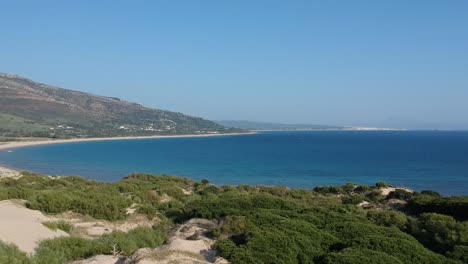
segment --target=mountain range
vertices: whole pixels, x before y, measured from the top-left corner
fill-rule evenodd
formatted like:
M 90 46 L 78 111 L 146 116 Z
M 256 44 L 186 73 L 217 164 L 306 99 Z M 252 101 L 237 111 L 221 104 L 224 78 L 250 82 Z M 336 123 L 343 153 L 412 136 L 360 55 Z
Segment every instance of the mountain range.
M 20 76 L 8 74 L 0 74 L 0 137 L 22 137 L 26 136 L 67 138 L 76 137 L 140 136 L 153 135 L 204 134 L 242 132 L 241 129 L 226 128 L 220 124 L 198 117 L 186 115 L 181 113 L 149 108 L 136 103 L 129 102 L 118 98 L 101 96 L 77 91 L 69 90 L 36 82 Z

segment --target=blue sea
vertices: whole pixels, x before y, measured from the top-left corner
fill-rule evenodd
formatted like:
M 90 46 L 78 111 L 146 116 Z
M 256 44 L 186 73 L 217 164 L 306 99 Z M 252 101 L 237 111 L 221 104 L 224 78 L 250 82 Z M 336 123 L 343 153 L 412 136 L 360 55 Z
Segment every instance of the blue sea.
M 394 185 L 405 186 L 418 190 L 431 189 L 446 195 L 468 195 L 468 132 L 414 131 L 310 131 L 306 132 L 263 132 L 251 135 L 189 138 L 171 138 L 101 141 L 35 146 L 15 149 L 11 152 L 0 150 L 0 164 L 52 175 L 78 175 L 102 181 L 116 181 L 132 172 L 144 172 L 185 176 L 198 180 L 205 178 L 216 184 L 225 184 L 282 185 L 301 188 L 312 188 L 319 185 L 340 185 L 350 182 L 361 184 L 373 184 L 378 181 L 384 181 Z

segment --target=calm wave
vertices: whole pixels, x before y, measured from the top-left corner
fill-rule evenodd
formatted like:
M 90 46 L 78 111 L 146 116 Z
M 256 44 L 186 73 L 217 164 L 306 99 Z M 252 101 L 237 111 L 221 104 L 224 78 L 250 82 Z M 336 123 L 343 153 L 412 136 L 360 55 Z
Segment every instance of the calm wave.
M 132 172 L 145 172 L 173 174 L 197 179 L 206 178 L 216 184 L 245 184 L 284 185 L 292 187 L 309 188 L 319 185 L 340 185 L 348 182 L 371 184 L 381 180 L 396 185 L 408 186 L 417 190 L 432 189 L 447 195 L 468 195 L 468 132 L 350 131 L 315 131 L 313 132 L 265 132 L 253 135 L 195 138 L 148 139 L 87 142 L 37 146 L 16 149 L 12 152 L 0 151 L 0 162 L 15 167 L 53 175 L 79 175 L 97 180 L 115 181 Z

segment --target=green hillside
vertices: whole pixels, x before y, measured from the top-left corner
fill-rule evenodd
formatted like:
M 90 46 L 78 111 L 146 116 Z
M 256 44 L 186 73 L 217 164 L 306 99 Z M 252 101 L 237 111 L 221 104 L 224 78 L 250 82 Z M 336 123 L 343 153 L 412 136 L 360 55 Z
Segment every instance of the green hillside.
M 111 97 L 107 97 L 69 90 L 38 83 L 28 79 L 14 75 L 0 74 L 0 137 L 22 137 L 26 136 L 67 138 L 72 137 L 138 136 L 159 135 L 230 133 L 231 132 L 242 132 L 241 129 L 226 128 L 212 121 L 175 112 L 149 108 L 138 104 Z

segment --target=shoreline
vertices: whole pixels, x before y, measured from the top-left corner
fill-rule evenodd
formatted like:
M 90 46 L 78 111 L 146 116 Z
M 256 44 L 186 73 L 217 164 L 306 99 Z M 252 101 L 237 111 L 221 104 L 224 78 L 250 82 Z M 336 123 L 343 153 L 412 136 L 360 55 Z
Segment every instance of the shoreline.
M 114 137 L 92 138 L 61 139 L 55 139 L 31 141 L 16 141 L 0 143 L 0 151 L 10 150 L 18 148 L 33 146 L 54 144 L 73 143 L 85 142 L 100 141 L 123 140 L 153 139 L 166 138 L 182 138 L 203 137 L 226 136 L 237 136 L 257 134 L 258 132 L 254 131 L 250 131 L 245 133 L 237 133 L 215 134 L 197 134 L 175 135 L 165 135 L 143 136 L 132 136 Z
M 3 164 L 0 164 L 0 179 L 7 178 L 12 178 L 17 179 L 21 177 L 21 174 L 19 170 L 17 169 L 11 168 Z

